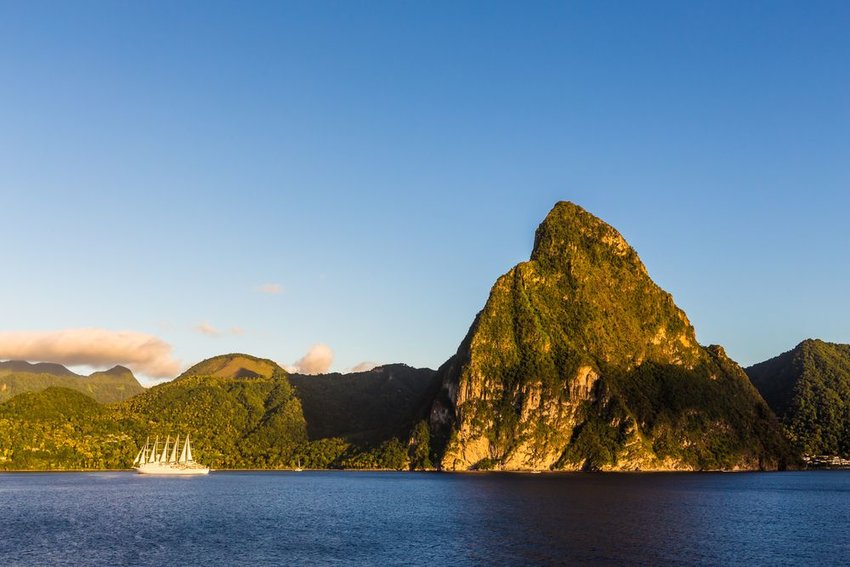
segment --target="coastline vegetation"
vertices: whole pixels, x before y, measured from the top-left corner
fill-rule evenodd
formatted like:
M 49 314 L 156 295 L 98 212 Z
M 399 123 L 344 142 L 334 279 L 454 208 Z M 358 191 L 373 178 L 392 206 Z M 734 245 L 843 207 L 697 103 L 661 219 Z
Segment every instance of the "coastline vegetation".
M 228 355 L 226 360 L 238 370 L 197 366 L 173 381 L 155 387 L 123 402 L 102 404 L 82 392 L 54 386 L 38 392 L 24 392 L 0 404 L 0 470 L 70 470 L 129 469 L 136 453 L 148 436 L 164 441 L 168 435 L 192 435 L 196 460 L 216 469 L 290 469 L 298 466 L 309 469 L 337 468 L 406 470 L 430 468 L 428 427 L 425 421 L 418 422 L 413 436 L 394 437 L 362 445 L 336 436 L 310 440 L 300 401 L 282 369 L 275 364 L 242 355 Z M 261 365 L 265 375 L 244 369 L 249 366 L 256 369 Z

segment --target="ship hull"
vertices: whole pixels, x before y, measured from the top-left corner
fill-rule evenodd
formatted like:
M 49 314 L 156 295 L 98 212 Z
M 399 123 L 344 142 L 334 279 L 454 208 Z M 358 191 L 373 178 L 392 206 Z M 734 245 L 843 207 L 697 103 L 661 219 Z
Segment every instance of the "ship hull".
M 156 464 L 146 464 L 134 468 L 139 474 L 169 476 L 178 475 L 182 476 L 193 475 L 207 475 L 211 469 L 204 467 L 200 467 L 172 466 Z

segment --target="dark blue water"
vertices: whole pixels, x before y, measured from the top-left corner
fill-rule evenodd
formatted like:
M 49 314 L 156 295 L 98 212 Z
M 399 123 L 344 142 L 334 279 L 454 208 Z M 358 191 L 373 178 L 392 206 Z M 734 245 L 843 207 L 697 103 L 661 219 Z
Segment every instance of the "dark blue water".
M 151 478 L 128 473 L 50 474 L 0 474 L 0 565 L 385 565 L 440 564 L 460 565 L 591 564 L 817 565 L 850 563 L 850 472 L 812 472 L 757 474 L 618 474 L 470 475 L 354 472 L 218 473 L 196 478 Z

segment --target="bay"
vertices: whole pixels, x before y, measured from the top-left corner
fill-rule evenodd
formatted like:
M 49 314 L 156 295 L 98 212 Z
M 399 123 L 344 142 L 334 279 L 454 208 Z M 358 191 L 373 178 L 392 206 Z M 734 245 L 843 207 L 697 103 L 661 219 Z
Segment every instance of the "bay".
M 846 563 L 850 557 L 850 472 L 589 474 L 468 474 L 310 471 L 302 472 L 215 472 L 206 477 L 185 478 L 147 477 L 125 472 L 0 474 L 0 565 L 422 565 L 426 564 L 485 565 L 607 564 L 614 565 L 817 565 Z

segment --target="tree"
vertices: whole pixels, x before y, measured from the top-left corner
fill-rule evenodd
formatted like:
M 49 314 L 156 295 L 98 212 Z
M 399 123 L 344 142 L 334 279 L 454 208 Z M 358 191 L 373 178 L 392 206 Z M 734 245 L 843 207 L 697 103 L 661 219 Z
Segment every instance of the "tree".
M 419 470 L 432 469 L 433 465 L 430 459 L 430 430 L 427 422 L 422 419 L 414 428 L 411 434 L 408 450 L 411 470 Z

